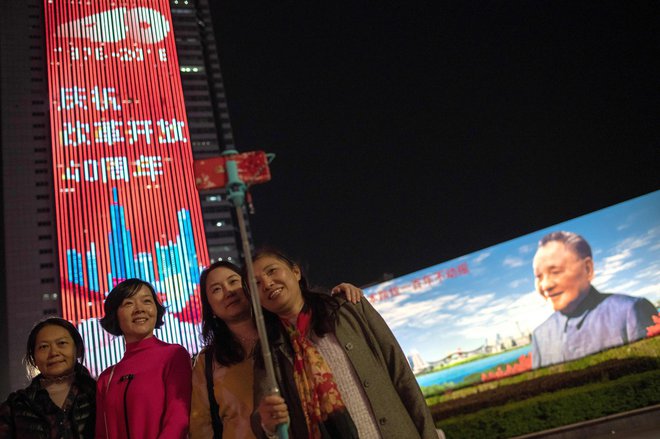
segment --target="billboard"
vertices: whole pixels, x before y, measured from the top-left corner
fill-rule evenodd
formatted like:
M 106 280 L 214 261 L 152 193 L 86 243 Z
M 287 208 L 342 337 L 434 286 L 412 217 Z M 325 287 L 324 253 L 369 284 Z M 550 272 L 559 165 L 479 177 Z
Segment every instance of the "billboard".
M 660 191 L 637 198 L 368 288 L 364 293 L 387 322 L 404 350 L 422 388 L 454 389 L 478 384 L 580 358 L 658 334 L 660 322 L 657 309 L 660 304 Z M 544 252 L 539 251 L 539 242 L 544 236 L 557 231 L 571 232 L 565 236 L 581 235 L 591 247 L 591 257 L 574 257 L 572 269 L 551 258 L 546 250 L 554 248 L 550 242 L 543 245 Z M 569 301 L 571 294 L 580 295 L 580 300 Z M 573 253 L 565 253 L 562 257 L 572 257 Z
M 150 0 L 75 2 L 60 0 L 44 0 L 56 216 L 63 316 L 77 325 L 87 344 L 86 361 L 94 376 L 120 359 L 123 353 L 123 342 L 105 333 L 98 324 L 105 296 L 119 281 L 137 276 L 152 283 L 168 310 L 158 336 L 164 340 L 179 343 L 192 352 L 198 351 L 197 326 L 201 318 L 198 283 L 200 268 L 209 264 L 198 196 L 193 175 L 192 155 L 169 4 L 166 0 Z

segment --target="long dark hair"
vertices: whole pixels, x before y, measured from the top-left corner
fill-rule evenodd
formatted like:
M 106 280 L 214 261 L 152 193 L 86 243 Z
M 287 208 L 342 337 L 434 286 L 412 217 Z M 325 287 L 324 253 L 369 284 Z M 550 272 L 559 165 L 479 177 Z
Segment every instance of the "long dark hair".
M 200 278 L 200 292 L 202 307 L 202 334 L 203 342 L 207 350 L 207 355 L 213 355 L 214 359 L 221 365 L 226 367 L 241 362 L 246 358 L 247 354 L 239 341 L 233 334 L 224 320 L 215 316 L 207 296 L 206 290 L 209 274 L 216 269 L 221 268 L 226 268 L 234 272 L 239 275 L 241 275 L 241 269 L 233 263 L 225 261 L 217 261 L 202 271 Z M 247 285 L 241 276 L 243 292 L 249 297 Z
M 328 333 L 334 333 L 335 329 L 339 304 L 337 300 L 327 293 L 310 286 L 299 264 L 279 250 L 271 247 L 266 247 L 257 250 L 254 254 L 252 260 L 254 262 L 263 257 L 270 256 L 275 258 L 283 262 L 290 268 L 298 267 L 301 271 L 301 276 L 298 283 L 301 291 L 306 308 L 310 310 L 312 316 L 311 327 L 317 336 L 321 337 Z M 280 320 L 277 315 L 263 308 L 264 321 L 266 325 L 269 338 L 272 339 L 280 330 Z

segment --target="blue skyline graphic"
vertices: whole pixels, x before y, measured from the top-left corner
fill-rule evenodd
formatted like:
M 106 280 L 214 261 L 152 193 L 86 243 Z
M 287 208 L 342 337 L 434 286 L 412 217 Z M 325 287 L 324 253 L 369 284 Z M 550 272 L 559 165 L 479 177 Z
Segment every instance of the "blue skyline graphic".
M 97 294 L 101 293 L 103 301 L 109 291 L 100 291 L 100 276 L 105 276 L 110 289 L 123 280 L 135 277 L 148 281 L 161 296 L 166 309 L 165 324 L 157 332 L 158 337 L 167 342 L 182 344 L 190 353 L 197 353 L 200 348 L 198 337 L 201 312 L 193 296 L 197 290 L 201 268 L 194 240 L 192 224 L 189 211 L 181 208 L 177 213 L 178 235 L 164 244 L 157 241 L 153 243 L 151 252 L 134 252 L 133 234 L 126 224 L 126 208 L 119 203 L 117 189 L 113 187 L 113 202 L 109 209 L 111 227 L 108 236 L 110 272 L 100 274 L 96 242 L 91 242 L 83 257 L 82 251 L 72 248 L 66 250 L 66 265 L 67 281 Z M 105 333 L 97 322 L 103 313 L 89 309 L 88 315 L 66 316 L 72 320 L 79 321 L 79 329 L 86 341 L 86 363 L 95 377 L 107 367 L 119 361 L 124 351 L 123 341 Z M 84 302 L 90 299 L 74 292 L 76 310 L 87 309 Z

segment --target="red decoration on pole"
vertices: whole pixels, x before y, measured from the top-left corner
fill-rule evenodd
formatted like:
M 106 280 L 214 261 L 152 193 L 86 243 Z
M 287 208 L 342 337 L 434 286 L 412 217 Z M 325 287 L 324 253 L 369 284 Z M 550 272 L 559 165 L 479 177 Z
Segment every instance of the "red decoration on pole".
M 233 155 L 226 155 L 208 158 L 201 160 L 195 160 L 193 165 L 195 177 L 195 183 L 198 190 L 221 188 L 225 187 L 227 183 L 227 177 L 225 169 L 226 160 L 232 160 L 237 163 L 238 171 L 240 179 L 248 186 L 260 183 L 264 183 L 271 180 L 271 176 L 268 164 L 270 160 L 267 154 L 263 151 L 252 151 Z

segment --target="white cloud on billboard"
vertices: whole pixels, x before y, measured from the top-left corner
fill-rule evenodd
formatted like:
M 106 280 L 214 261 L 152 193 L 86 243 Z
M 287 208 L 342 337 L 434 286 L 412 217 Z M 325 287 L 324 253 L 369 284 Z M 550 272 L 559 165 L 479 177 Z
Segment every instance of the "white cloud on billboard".
M 496 294 L 492 293 L 487 293 L 482 295 L 474 297 L 467 297 L 459 309 L 458 318 L 455 324 L 458 326 L 462 326 L 475 323 L 484 319 L 488 320 L 489 313 L 482 307 L 490 303 L 492 308 L 499 300 L 494 299 Z
M 486 259 L 491 255 L 491 252 L 482 252 L 476 257 L 472 260 L 472 264 L 477 265 L 479 264 Z
M 508 256 L 503 260 L 502 264 L 506 267 L 513 268 L 520 267 L 524 265 L 525 265 L 525 261 L 521 258 L 517 257 Z
M 460 295 L 444 295 L 428 300 L 409 301 L 404 307 L 399 303 L 406 299 L 402 296 L 397 296 L 390 300 L 382 302 L 377 304 L 376 308 L 381 315 L 392 329 L 398 328 L 403 326 L 420 327 L 426 327 L 426 324 L 420 326 L 420 322 L 426 321 L 433 325 L 454 317 L 451 313 L 442 312 L 450 303 L 454 302 L 461 301 Z
M 660 282 L 656 282 L 652 284 L 647 284 L 634 291 L 630 291 L 630 295 L 633 295 L 646 298 L 657 305 L 658 302 L 660 302 Z
M 633 278 L 629 278 L 627 281 L 616 284 L 612 282 L 611 290 L 605 292 L 613 292 L 631 295 L 633 296 L 644 297 L 652 301 L 660 300 L 660 262 L 656 262 L 637 272 Z
M 529 278 L 518 278 L 520 279 L 516 279 L 508 283 L 508 286 L 513 289 L 517 289 L 519 286 L 523 285 L 528 282 L 529 282 Z
M 633 250 L 644 247 L 649 245 L 658 239 L 658 235 L 660 235 L 660 228 L 655 227 L 649 230 L 642 235 L 636 236 L 631 236 L 623 240 L 615 246 L 620 250 L 622 249 Z
M 536 291 L 514 296 L 507 296 L 497 300 L 490 306 L 480 310 L 475 314 L 461 318 L 457 324 L 463 327 L 460 333 L 462 336 L 477 339 L 498 333 L 504 336 L 519 335 L 520 332 L 529 333 L 552 314 L 552 309 L 541 297 Z
M 632 250 L 626 249 L 619 253 L 605 258 L 601 264 L 596 263 L 596 272 L 594 280 L 594 284 L 599 288 L 611 288 L 610 283 L 615 276 L 616 275 L 621 272 L 635 267 L 642 260 L 629 260 L 632 256 Z M 597 268 L 600 264 L 602 268 Z
M 660 281 L 660 261 L 656 261 L 636 273 L 635 278 L 641 281 Z

